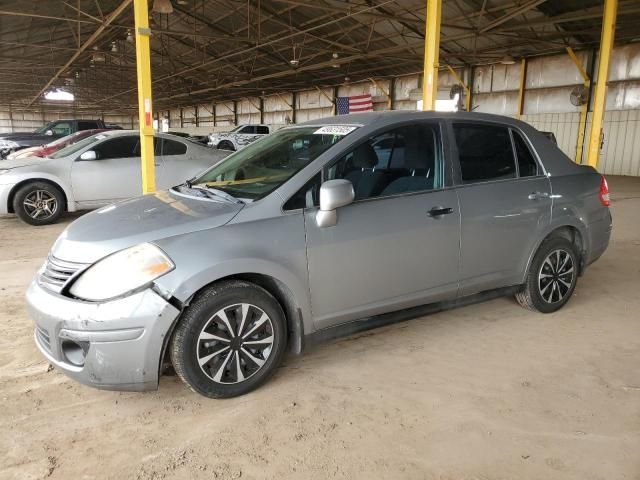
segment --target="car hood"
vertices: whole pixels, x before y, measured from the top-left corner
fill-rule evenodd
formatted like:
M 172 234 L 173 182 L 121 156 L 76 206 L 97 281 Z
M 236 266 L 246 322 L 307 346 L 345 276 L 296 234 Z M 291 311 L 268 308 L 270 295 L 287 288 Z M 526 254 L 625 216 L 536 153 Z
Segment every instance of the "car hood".
M 156 193 L 122 201 L 87 214 L 74 221 L 60 236 L 52 248 L 51 252 L 53 256 L 65 261 L 83 263 L 92 263 L 105 256 L 125 248 L 144 242 L 151 242 L 177 235 L 213 228 L 226 224 L 242 209 L 244 205 L 193 198 L 177 195 L 168 191 Z
M 42 162 L 49 161 L 53 160 L 45 157 L 29 156 L 26 157 L 17 158 L 10 160 L 6 160 L 0 161 L 0 169 L 10 169 L 28 166 L 34 165 Z
M 37 144 L 40 145 L 48 143 L 57 137 L 56 136 L 50 135 L 38 134 L 26 132 L 18 133 L 7 134 L 0 136 L 1 139 L 14 141 L 20 143 L 21 140 L 27 141 L 29 143 L 33 145 Z

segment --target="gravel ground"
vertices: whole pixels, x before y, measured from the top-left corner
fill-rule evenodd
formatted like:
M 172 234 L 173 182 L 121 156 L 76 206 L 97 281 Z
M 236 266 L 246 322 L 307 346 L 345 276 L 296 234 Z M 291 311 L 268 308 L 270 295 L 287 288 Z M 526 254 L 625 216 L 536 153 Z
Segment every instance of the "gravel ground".
M 32 325 L 24 307 L 23 292 L 34 271 L 41 265 L 52 242 L 74 216 L 57 225 L 38 228 L 26 226 L 13 217 L 0 218 L 0 479 L 50 478 L 55 479 L 131 478 L 142 479 L 282 479 L 371 478 L 418 479 L 640 479 L 640 182 L 640 178 L 611 178 L 615 230 L 609 250 L 579 281 L 574 298 L 560 313 L 546 316 L 524 311 L 509 297 L 445 312 L 324 344 L 300 357 L 289 356 L 273 380 L 256 392 L 240 398 L 221 401 L 208 400 L 191 392 L 174 376 L 162 377 L 159 391 L 141 394 L 97 391 L 75 383 L 47 365 L 32 342 Z

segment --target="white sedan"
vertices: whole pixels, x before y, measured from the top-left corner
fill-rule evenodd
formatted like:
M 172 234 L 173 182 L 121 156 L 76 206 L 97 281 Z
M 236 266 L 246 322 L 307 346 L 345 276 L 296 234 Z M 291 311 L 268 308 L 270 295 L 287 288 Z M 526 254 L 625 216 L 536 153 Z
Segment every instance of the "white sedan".
M 142 194 L 141 164 L 139 134 L 134 131 L 113 130 L 97 134 L 64 148 L 46 158 L 32 157 L 3 161 L 0 165 L 0 214 L 15 213 L 24 221 L 35 226 L 55 223 L 63 212 L 92 209 Z M 217 151 L 173 135 L 157 134 L 154 139 L 156 186 L 158 190 L 163 190 L 189 179 L 225 158 L 229 152 Z

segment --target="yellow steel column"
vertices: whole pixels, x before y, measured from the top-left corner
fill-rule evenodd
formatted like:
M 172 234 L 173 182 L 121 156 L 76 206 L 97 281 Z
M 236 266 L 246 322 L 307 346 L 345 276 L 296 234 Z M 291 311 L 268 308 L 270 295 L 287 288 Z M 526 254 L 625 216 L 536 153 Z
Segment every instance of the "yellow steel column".
M 575 161 L 578 165 L 582 163 L 583 151 L 584 145 L 585 129 L 587 118 L 589 105 L 587 100 L 582 106 L 580 115 L 578 135 L 576 147 Z M 578 69 L 583 79 L 584 85 L 588 90 L 590 87 L 590 79 L 586 71 L 580 61 L 571 47 L 565 47 L 571 59 Z
M 526 79 L 527 65 L 526 58 L 522 58 L 521 63 L 520 81 L 519 88 L 518 103 L 517 118 L 520 119 L 523 113 L 524 101 L 525 90 L 526 84 Z
M 599 59 L 599 64 L 594 99 L 592 122 L 590 136 L 587 162 L 589 166 L 597 167 L 601 141 L 600 136 L 605 107 L 606 92 L 611 52 L 613 46 L 617 9 L 617 0 L 605 0 Z
M 152 93 L 150 63 L 150 31 L 148 23 L 149 14 L 147 0 L 134 0 L 135 33 L 136 41 L 136 56 L 139 110 L 139 119 L 141 150 L 142 190 L 144 194 L 154 192 L 156 188 L 155 181 L 154 158 L 154 133 L 152 119 Z
M 423 103 L 422 107 L 424 111 L 431 110 L 435 110 L 437 91 L 439 52 L 441 9 L 442 0 L 427 0 L 426 11 L 426 21 L 424 62 L 423 75 L 422 96 Z

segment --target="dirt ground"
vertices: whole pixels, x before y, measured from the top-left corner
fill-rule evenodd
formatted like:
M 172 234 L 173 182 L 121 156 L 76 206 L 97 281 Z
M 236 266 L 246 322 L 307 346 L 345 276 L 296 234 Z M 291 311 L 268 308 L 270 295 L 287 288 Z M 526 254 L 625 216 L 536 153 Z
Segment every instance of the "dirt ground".
M 250 395 L 225 401 L 208 400 L 191 392 L 174 376 L 162 377 L 159 391 L 144 394 L 97 391 L 75 383 L 47 366 L 32 341 L 32 325 L 24 307 L 23 292 L 34 271 L 41 265 L 52 242 L 73 217 L 68 217 L 63 224 L 40 228 L 28 227 L 12 217 L 0 217 L 0 478 L 227 479 L 324 479 L 329 478 L 442 479 L 640 479 L 640 179 L 611 178 L 615 229 L 610 249 L 579 281 L 574 298 L 561 312 L 546 316 L 525 311 L 508 298 L 449 311 L 325 344 L 300 357 L 290 356 L 271 382 Z

